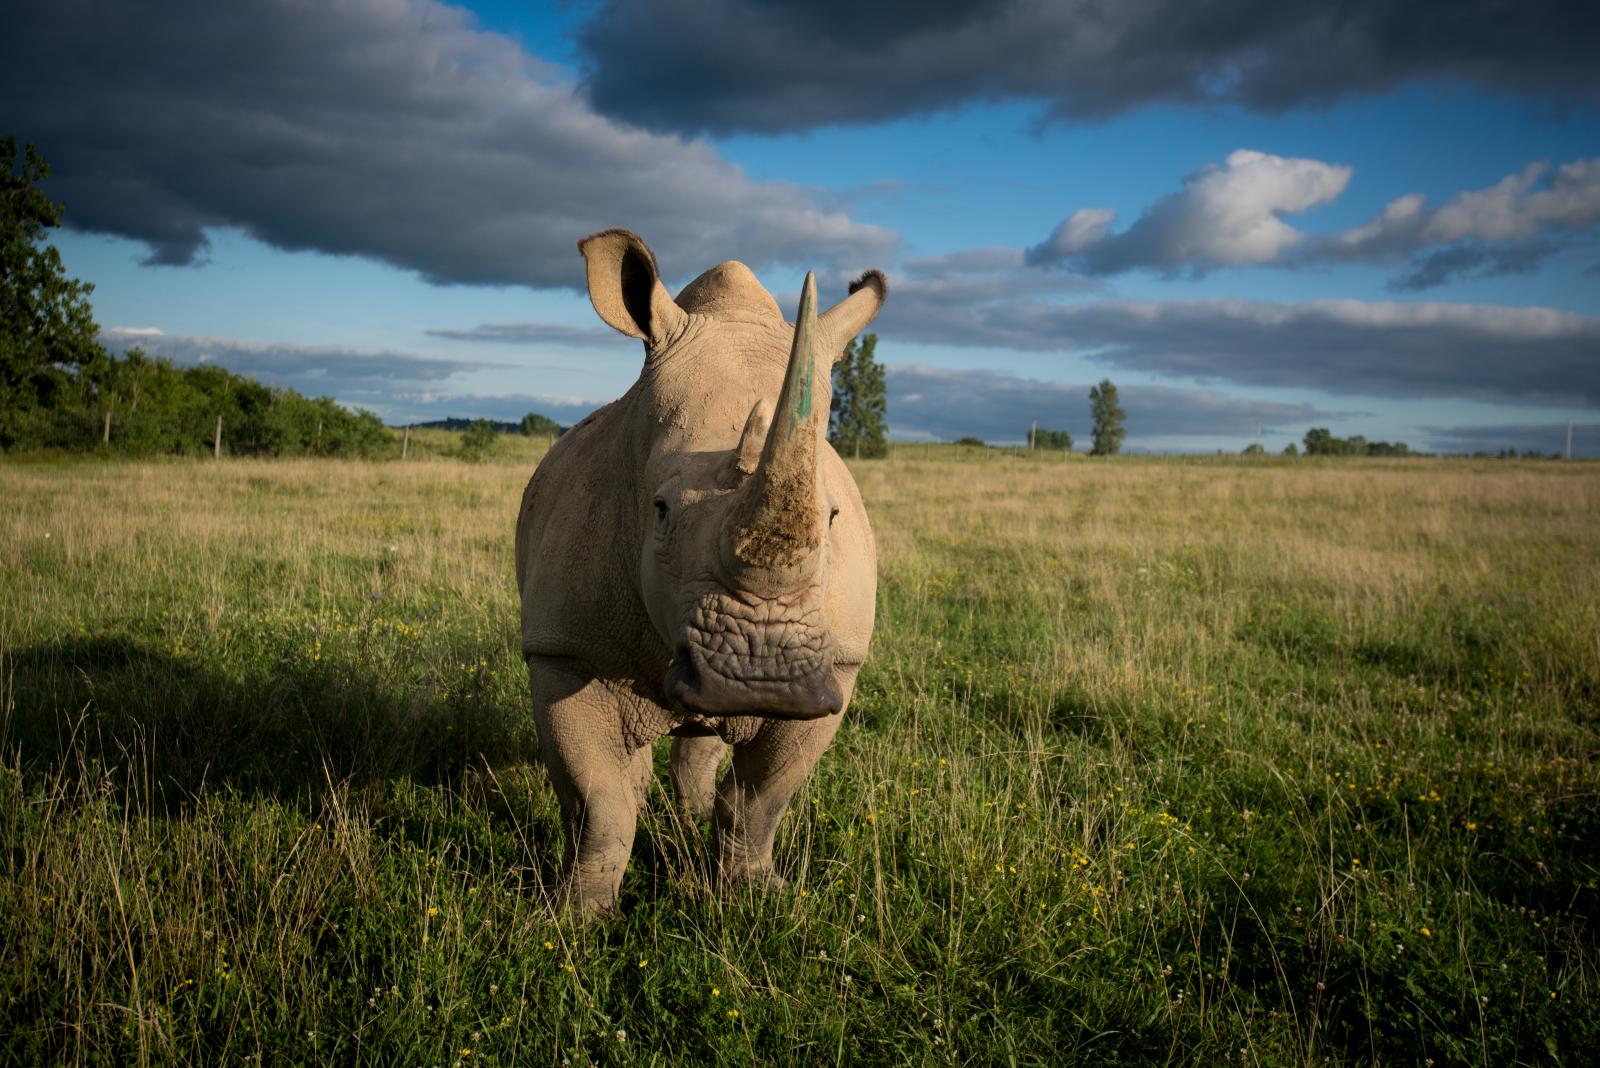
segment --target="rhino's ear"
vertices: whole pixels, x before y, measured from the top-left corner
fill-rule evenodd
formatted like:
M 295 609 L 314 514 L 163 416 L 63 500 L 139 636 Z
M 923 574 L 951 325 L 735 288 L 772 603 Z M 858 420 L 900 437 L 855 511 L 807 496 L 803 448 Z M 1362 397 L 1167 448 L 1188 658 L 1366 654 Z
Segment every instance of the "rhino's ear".
M 662 345 L 680 330 L 688 315 L 675 303 L 660 281 L 653 253 L 637 235 L 625 229 L 609 229 L 580 240 L 577 247 L 586 259 L 588 295 L 600 318 L 622 334 L 643 340 L 650 349 Z
M 850 285 L 847 298 L 819 316 L 819 325 L 830 341 L 826 350 L 838 354 L 846 342 L 861 332 L 878 314 L 887 296 L 887 282 L 883 272 L 870 269 Z

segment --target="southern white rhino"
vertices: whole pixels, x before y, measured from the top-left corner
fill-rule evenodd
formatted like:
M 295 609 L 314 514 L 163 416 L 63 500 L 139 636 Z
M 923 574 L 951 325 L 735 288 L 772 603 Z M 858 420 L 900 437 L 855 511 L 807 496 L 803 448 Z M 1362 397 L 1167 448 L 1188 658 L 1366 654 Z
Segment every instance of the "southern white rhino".
M 644 343 L 644 366 L 633 388 L 562 435 L 536 469 L 523 495 L 515 540 L 524 645 L 541 748 L 567 826 L 562 895 L 585 908 L 614 906 L 651 774 L 653 741 L 671 734 L 671 783 L 678 805 L 698 818 L 713 814 L 717 870 L 721 880 L 774 882 L 772 850 L 777 823 L 837 729 L 868 647 L 874 619 L 876 564 L 873 536 L 854 480 L 825 438 L 833 360 L 879 311 L 887 291 L 881 272 L 866 272 L 834 308 L 817 313 L 814 278 L 806 277 L 794 326 L 745 265 L 730 261 L 708 270 L 672 298 L 660 281 L 653 254 L 635 234 L 614 228 L 582 240 L 590 299 L 602 321 Z M 717 785 L 718 764 L 731 744 L 731 768 Z

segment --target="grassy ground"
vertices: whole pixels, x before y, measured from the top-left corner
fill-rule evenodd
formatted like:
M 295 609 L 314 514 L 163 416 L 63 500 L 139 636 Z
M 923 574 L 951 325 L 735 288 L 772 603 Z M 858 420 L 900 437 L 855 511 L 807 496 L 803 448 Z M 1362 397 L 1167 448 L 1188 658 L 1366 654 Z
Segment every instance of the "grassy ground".
M 547 905 L 560 831 L 536 756 L 516 638 L 509 528 L 538 443 L 505 439 L 487 465 L 460 464 L 414 438 L 411 462 L 4 463 L 0 477 L 0 1062 L 215 1063 L 1179 1063 L 1588 1064 L 1600 1054 L 1600 468 L 1577 463 L 1033 459 L 916 448 L 856 468 L 882 548 L 879 634 L 845 725 L 779 835 L 784 892 L 724 898 L 706 888 L 704 830 L 646 816 L 617 920 L 582 922 Z

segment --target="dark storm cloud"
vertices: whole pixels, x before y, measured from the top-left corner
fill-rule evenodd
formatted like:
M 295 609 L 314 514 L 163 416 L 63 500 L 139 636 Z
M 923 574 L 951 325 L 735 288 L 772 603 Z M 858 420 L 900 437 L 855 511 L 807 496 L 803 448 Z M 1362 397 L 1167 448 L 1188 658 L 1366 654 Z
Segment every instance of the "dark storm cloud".
M 1030 298 L 960 299 L 959 280 L 943 280 L 939 290 L 921 291 L 915 279 L 891 282 L 891 298 L 873 328 L 887 339 L 938 345 L 1083 353 L 1107 365 L 1178 378 L 1394 398 L 1470 398 L 1491 401 L 1600 406 L 1600 319 L 1552 309 L 1453 304 L 1353 301 L 1260 302 L 1241 300 L 1060 302 Z
M 311 396 L 333 396 L 343 404 L 370 409 L 392 424 L 447 418 L 488 418 L 514 421 L 533 410 L 569 426 L 605 402 L 588 398 L 526 393 L 490 393 L 462 391 L 453 380 L 469 372 L 502 369 L 523 379 L 531 373 L 559 376 L 575 369 L 527 362 L 465 361 L 387 351 L 360 350 L 334 346 L 257 342 L 238 339 L 184 336 L 143 329 L 113 328 L 100 336 L 107 348 L 119 354 L 138 346 L 148 355 L 167 358 L 180 366 L 212 364 L 269 384 L 285 386 Z
M 1544 260 L 1558 250 L 1559 244 L 1547 241 L 1521 242 L 1498 248 L 1476 243 L 1458 245 L 1421 256 L 1403 273 L 1390 280 L 1387 287 L 1398 292 L 1412 292 L 1425 290 L 1458 278 L 1535 274 Z
M 1553 424 L 1524 424 L 1444 427 L 1422 427 L 1427 447 L 1433 451 L 1451 453 L 1470 453 L 1480 451 L 1496 453 L 1503 449 L 1515 448 L 1519 453 L 1536 452 L 1544 456 L 1553 452 L 1565 455 L 1568 427 L 1565 423 Z M 1589 458 L 1600 457 L 1600 423 L 1572 425 L 1573 456 Z
M 181 366 L 212 364 L 273 384 L 283 385 L 311 395 L 337 395 L 344 400 L 357 390 L 364 396 L 383 394 L 390 390 L 444 382 L 461 373 L 512 366 L 504 363 L 455 360 L 393 352 L 352 349 L 344 347 L 255 342 L 237 339 L 174 335 L 152 330 L 114 328 L 101 334 L 101 342 L 118 355 L 136 346 L 150 356 L 167 358 Z
M 49 192 L 66 203 L 69 225 L 144 241 L 155 264 L 187 264 L 205 258 L 207 228 L 235 227 L 280 248 L 372 257 L 443 283 L 576 286 L 583 278 L 573 241 L 606 226 L 630 226 L 651 242 L 667 275 L 684 279 L 725 258 L 856 270 L 888 260 L 894 235 L 856 222 L 796 185 L 752 181 L 708 146 L 642 132 L 596 114 L 559 75 L 504 37 L 478 30 L 467 12 L 428 0 L 355 0 L 317 5 L 278 0 L 127 2 L 123 0 L 24 0 L 7 5 L 0 40 L 0 128 L 38 146 L 55 170 Z
M 1045 382 L 991 371 L 890 364 L 886 368 L 888 412 L 893 437 L 953 440 L 970 434 L 991 442 L 1023 441 L 1033 419 L 1045 428 L 1068 431 L 1086 448 L 1090 430 L 1088 393 L 1091 385 Z M 1177 437 L 1234 436 L 1246 441 L 1262 431 L 1295 430 L 1338 413 L 1323 412 L 1309 405 L 1269 402 L 1233 397 L 1212 390 L 1130 384 L 1118 390 L 1127 418 L 1129 442 Z
M 608 0 L 578 33 L 588 92 L 600 110 L 659 130 L 774 133 L 839 123 L 869 122 L 953 108 L 965 103 L 1017 99 L 1041 101 L 1053 118 L 1103 118 L 1146 104 L 1232 104 L 1267 113 L 1385 91 L 1410 83 L 1463 84 L 1590 107 L 1600 102 L 1600 8 L 1581 0 L 1538 0 L 1516 5 L 1497 0 L 1369 0 L 1338 4 L 1286 4 L 1276 0 L 1139 0 L 1038 3 L 1027 0 L 964 0 L 939 5 L 893 0 L 659 0 L 646 4 Z

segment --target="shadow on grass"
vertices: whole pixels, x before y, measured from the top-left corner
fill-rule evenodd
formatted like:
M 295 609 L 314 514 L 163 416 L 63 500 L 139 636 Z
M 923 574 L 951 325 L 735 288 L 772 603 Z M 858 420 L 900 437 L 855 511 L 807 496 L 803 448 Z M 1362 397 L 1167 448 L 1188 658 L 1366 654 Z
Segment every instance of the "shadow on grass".
M 2 666 L 11 707 L 0 729 L 0 749 L 19 754 L 25 774 L 100 780 L 123 794 L 135 787 L 160 809 L 176 806 L 210 789 L 315 804 L 332 787 L 361 787 L 402 779 L 424 786 L 449 784 L 473 767 L 506 768 L 537 760 L 536 743 L 529 718 L 509 711 L 485 684 L 445 696 L 351 662 L 265 661 L 234 678 L 128 637 L 88 638 L 7 651 Z

